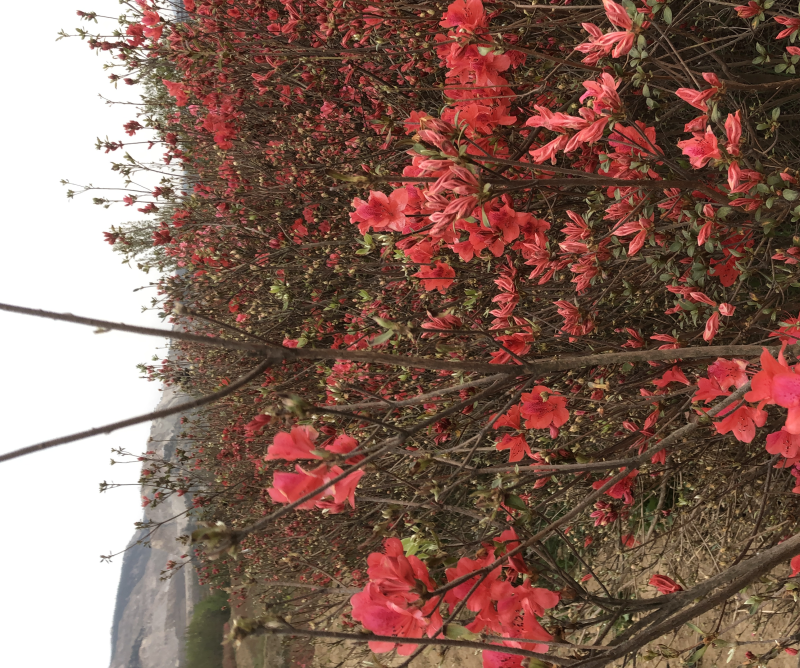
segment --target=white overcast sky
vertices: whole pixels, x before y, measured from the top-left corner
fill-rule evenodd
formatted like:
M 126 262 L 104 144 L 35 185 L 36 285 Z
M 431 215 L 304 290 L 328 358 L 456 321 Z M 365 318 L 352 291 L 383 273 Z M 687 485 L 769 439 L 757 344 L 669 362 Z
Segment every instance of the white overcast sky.
M 23 27 L 6 30 L 0 44 L 5 102 L 0 107 L 3 152 L 2 257 L 0 264 L 0 302 L 16 304 L 159 327 L 155 312 L 141 313 L 153 289 L 132 292 L 151 278 L 122 264 L 101 235 L 111 225 L 141 216 L 131 208 L 96 208 L 87 196 L 68 202 L 60 179 L 108 186 L 121 184 L 109 169 L 111 157 L 93 149 L 96 136 L 127 140 L 121 125 L 134 117 L 132 107 L 108 107 L 97 96 L 131 100 L 136 91 L 123 85 L 116 92 L 102 67 L 104 60 L 78 39 L 54 41 L 60 28 L 70 31 L 79 24 L 76 9 L 117 16 L 123 8 L 114 0 L 36 0 Z M 0 666 L 106 668 L 110 655 L 110 628 L 122 557 L 109 564 L 100 563 L 99 555 L 123 549 L 133 532 L 132 523 L 142 516 L 138 489 L 133 486 L 98 494 L 99 481 L 136 482 L 138 466 L 109 466 L 112 446 L 143 452 L 150 426 L 146 424 L 0 465 L 0 507 L 3 511 L 0 562 L 3 608 Z M 159 398 L 158 385 L 140 379 L 135 364 L 148 361 L 165 340 L 118 333 L 96 334 L 89 328 L 0 312 L 3 349 L 0 452 L 153 410 Z

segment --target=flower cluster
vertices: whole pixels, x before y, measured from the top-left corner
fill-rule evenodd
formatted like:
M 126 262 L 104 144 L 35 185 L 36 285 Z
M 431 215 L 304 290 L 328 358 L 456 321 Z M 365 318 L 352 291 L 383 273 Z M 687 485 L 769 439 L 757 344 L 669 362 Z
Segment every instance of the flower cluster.
M 273 475 L 273 484 L 267 491 L 274 502 L 284 504 L 293 503 L 317 490 L 315 495 L 297 506 L 300 509 L 320 508 L 334 514 L 342 512 L 345 500 L 349 502 L 351 508 L 355 508 L 355 490 L 364 472 L 360 470 L 355 471 L 331 484 L 332 481 L 342 475 L 344 471 L 341 467 L 323 464 L 311 470 L 307 470 L 297 464 L 294 473 L 275 471 Z M 292 428 L 291 433 L 281 432 L 275 435 L 273 442 L 269 447 L 265 460 L 282 460 L 286 461 L 324 459 L 332 454 L 348 454 L 358 447 L 357 441 L 351 437 L 343 434 L 317 449 L 314 443 L 318 436 L 318 432 L 308 425 Z M 356 464 L 360 457 L 357 455 L 347 462 Z
M 560 601 L 558 593 L 533 586 L 531 575 L 519 551 L 491 569 L 497 560 L 520 547 L 519 539 L 512 528 L 501 533 L 493 542 L 484 545 L 480 556 L 475 559 L 462 557 L 454 567 L 445 570 L 448 585 L 440 595 L 425 564 L 415 556 L 405 556 L 401 541 L 395 538 L 385 539 L 383 553 L 372 552 L 368 558 L 369 581 L 363 591 L 352 596 L 352 617 L 367 629 L 379 635 L 390 635 L 406 639 L 437 636 L 442 626 L 440 604 L 446 604 L 451 614 L 463 608 L 475 616 L 465 627 L 473 633 L 489 633 L 507 638 L 502 645 L 546 653 L 548 644 L 537 644 L 536 640 L 549 641 L 553 638 L 540 624 L 539 619 Z M 523 657 L 494 651 L 483 651 L 484 668 L 521 668 Z M 397 647 L 397 654 L 404 656 L 412 654 L 417 646 L 411 643 L 396 643 L 385 641 L 370 641 L 370 648 L 377 653 L 388 652 Z M 525 575 L 522 584 L 515 584 L 519 577 Z

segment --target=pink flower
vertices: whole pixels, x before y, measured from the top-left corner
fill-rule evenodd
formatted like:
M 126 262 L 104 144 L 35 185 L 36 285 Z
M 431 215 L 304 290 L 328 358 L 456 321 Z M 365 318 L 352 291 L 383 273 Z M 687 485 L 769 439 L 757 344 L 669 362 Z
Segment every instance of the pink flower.
M 635 220 L 623 224 L 612 231 L 612 235 L 623 237 L 633 234 L 637 235 L 630 241 L 628 248 L 628 256 L 634 256 L 642 248 L 653 225 L 653 216 L 646 218 L 641 217 Z
M 271 421 L 272 417 L 268 415 L 262 414 L 254 417 L 252 421 L 244 425 L 245 434 L 249 437 L 253 437 L 259 435 L 263 430 Z
M 590 333 L 594 328 L 594 322 L 589 315 L 584 315 L 577 306 L 572 303 L 563 300 L 559 300 L 553 303 L 557 306 L 558 313 L 565 319 L 563 330 L 573 336 L 584 336 Z
M 688 156 L 691 164 L 695 169 L 699 169 L 703 167 L 712 159 L 721 159 L 722 155 L 719 149 L 717 139 L 709 126 L 704 133 L 693 133 L 692 139 L 682 141 L 677 144 L 684 154 Z
M 702 378 L 698 378 L 698 390 L 693 396 L 693 400 L 707 402 L 721 396 L 727 396 L 731 393 L 722 390 L 718 382 L 715 378 Z
M 406 557 L 401 541 L 396 538 L 387 538 L 384 542 L 384 553 L 374 552 L 368 556 L 368 574 L 371 582 L 377 584 L 383 594 L 393 596 L 400 596 L 409 602 L 419 601 L 420 593 L 418 583 L 422 584 L 427 591 L 432 591 L 435 587 L 423 562 L 415 556 Z
M 759 15 L 762 11 L 761 6 L 753 0 L 750 0 L 747 5 L 742 5 L 734 7 L 734 9 L 741 18 L 752 18 Z
M 736 439 L 741 442 L 749 443 L 754 439 L 756 426 L 760 427 L 765 424 L 767 417 L 767 413 L 760 409 L 747 406 L 742 406 L 729 414 L 720 422 L 714 424 L 716 431 L 720 434 L 726 434 L 732 431 Z
M 734 161 L 729 165 L 728 172 L 728 184 L 731 191 L 733 192 L 741 182 L 741 170 L 738 164 L 738 162 Z
M 703 114 L 693 119 L 685 124 L 684 128 L 684 132 L 702 132 L 705 127 L 706 127 L 708 122 L 708 118 L 706 114 Z
M 650 339 L 664 342 L 667 345 L 659 346 L 658 350 L 665 349 L 676 349 L 680 347 L 680 343 L 673 336 L 666 334 L 657 334 L 650 337 Z
M 346 499 L 351 507 L 355 509 L 355 490 L 360 480 L 364 476 L 364 471 L 358 470 L 350 474 L 341 480 L 330 486 L 327 491 L 333 493 L 333 503 L 337 506 L 343 505 Z M 337 466 L 332 466 L 326 479 L 330 480 L 344 473 L 343 469 Z M 335 509 L 330 508 L 332 513 L 339 512 L 339 508 Z
M 295 465 L 296 473 L 281 472 L 277 471 L 273 473 L 273 486 L 268 489 L 269 494 L 273 501 L 285 504 L 294 502 L 314 490 L 321 487 L 325 482 L 324 476 L 327 472 L 327 466 L 323 465 L 307 473 L 300 465 Z M 320 499 L 324 491 L 323 487 L 315 497 L 299 505 L 299 509 L 310 509 L 314 508 L 316 500 Z
M 741 141 L 742 130 L 741 126 L 740 111 L 737 110 L 735 114 L 728 114 L 725 124 L 725 128 L 728 142 L 726 146 L 726 150 L 730 155 L 735 156 L 740 155 L 739 144 Z
M 404 187 L 392 192 L 389 196 L 379 191 L 371 191 L 367 203 L 356 197 L 351 205 L 357 210 L 350 214 L 351 223 L 358 223 L 359 231 L 364 234 L 371 230 L 380 231 L 388 229 L 400 232 L 405 231 L 406 219 L 404 211 L 408 201 L 408 191 Z
M 789 409 L 784 429 L 791 434 L 800 434 L 800 375 L 788 371 L 781 373 L 775 374 L 772 379 L 771 388 L 771 395 L 774 402 L 778 405 Z
M 523 356 L 529 352 L 531 344 L 534 339 L 533 334 L 529 331 L 517 332 L 511 335 L 506 335 L 495 337 L 495 340 L 519 357 Z M 513 360 L 514 363 L 520 363 L 517 359 L 512 357 L 506 350 L 501 349 L 491 353 L 492 358 L 490 364 L 504 364 Z
M 783 355 L 783 350 L 780 351 L 777 361 L 768 350 L 764 349 L 760 358 L 761 366 L 761 371 L 755 374 L 751 381 L 751 390 L 745 394 L 744 399 L 749 402 L 761 402 L 761 405 L 775 403 L 772 394 L 772 383 L 775 376 L 787 372 L 789 368 Z
M 706 112 L 708 110 L 707 101 L 717 93 L 716 89 L 712 88 L 701 91 L 688 88 L 678 88 L 675 93 L 677 96 L 699 110 Z M 706 119 L 702 115 L 700 119 Z
M 491 586 L 499 574 L 490 573 L 477 588 L 467 601 L 465 607 L 472 612 L 478 612 L 484 609 L 494 609 L 491 605 Z M 448 582 L 473 573 L 493 561 L 493 552 L 489 552 L 484 558 L 473 560 L 462 556 L 454 568 L 445 569 Z M 444 593 L 445 601 L 452 608 L 463 600 L 478 580 L 478 574 Z M 497 571 L 501 570 L 498 566 Z
M 714 312 L 708 319 L 706 323 L 703 335 L 703 338 L 706 342 L 711 343 L 718 331 L 719 325 L 719 312 Z
M 559 112 L 553 112 L 545 107 L 538 105 L 533 106 L 540 113 L 528 118 L 525 125 L 529 127 L 545 127 L 546 129 L 562 133 L 566 130 L 571 129 L 584 129 L 588 124 L 587 120 L 578 116 L 572 116 Z
M 589 145 L 593 144 L 602 138 L 604 130 L 609 120 L 608 116 L 602 116 L 593 122 L 585 128 L 576 133 L 569 141 L 563 150 L 566 154 L 572 152 L 584 144 Z
M 747 375 L 745 371 L 748 363 L 740 359 L 735 359 L 729 360 L 718 358 L 713 364 L 708 367 L 708 371 L 709 377 L 715 379 L 722 390 L 727 390 L 732 386 L 739 388 L 746 384 L 747 380 Z
M 792 434 L 782 428 L 781 430 L 767 435 L 766 440 L 766 450 L 771 454 L 779 454 L 784 458 L 793 460 L 800 457 L 800 435 Z
M 612 24 L 625 30 L 631 30 L 633 25 L 632 21 L 625 9 L 620 5 L 610 0 L 602 0 L 607 16 Z
M 509 427 L 515 429 L 520 429 L 520 409 L 519 405 L 515 405 L 506 413 L 495 421 L 494 426 L 495 429 L 503 427 Z
M 326 487 L 326 483 L 344 472 L 339 466 L 329 468 L 324 464 L 311 471 L 306 471 L 299 465 L 295 465 L 296 474 L 276 471 L 273 475 L 273 486 L 267 490 L 271 498 L 278 503 L 293 503 L 307 494 L 315 490 L 319 490 L 317 494 L 307 501 L 299 505 L 297 509 L 310 509 L 316 507 L 327 509 L 333 514 L 341 512 L 345 500 L 349 501 L 351 507 L 355 508 L 354 496 L 356 487 L 364 472 L 357 470 L 333 485 Z M 323 497 L 332 497 L 332 501 L 324 501 Z
M 509 450 L 509 463 L 521 461 L 525 453 L 530 458 L 534 457 L 527 442 L 523 436 L 517 435 L 505 434 L 501 440 L 496 445 L 497 451 Z
M 520 414 L 525 420 L 525 426 L 529 429 L 539 429 L 550 428 L 552 434 L 555 429 L 554 439 L 557 435 L 557 429 L 568 421 L 569 413 L 566 407 L 566 398 L 552 393 L 549 389 L 543 386 L 535 386 L 532 391 L 521 395 Z
M 446 28 L 455 28 L 470 32 L 474 32 L 476 28 L 485 27 L 487 23 L 485 12 L 481 0 L 455 0 L 448 7 L 439 25 Z
M 293 427 L 290 433 L 280 432 L 275 435 L 273 442 L 268 448 L 267 454 L 263 459 L 268 460 L 275 460 L 280 459 L 290 461 L 301 459 L 322 459 L 321 455 L 311 452 L 315 449 L 314 442 L 319 434 L 312 427 L 308 426 Z
M 648 584 L 658 589 L 659 592 L 663 595 L 675 593 L 683 590 L 683 587 L 670 578 L 666 576 L 658 574 L 654 574 L 649 581 Z
M 778 331 L 770 333 L 769 337 L 779 337 L 780 342 L 785 342 L 791 345 L 795 344 L 800 338 L 800 314 L 796 317 L 784 319 L 779 327 Z
M 680 88 L 676 91 L 676 95 L 696 108 L 704 112 L 708 111 L 707 101 L 715 96 L 723 86 L 715 74 L 711 73 L 703 73 L 702 75 L 705 81 L 711 85 L 712 87 L 703 91 L 697 91 L 693 89 L 685 88 Z M 696 131 L 701 132 L 706 123 L 706 116 L 700 116 L 685 126 L 685 131 Z
M 351 598 L 352 618 L 362 623 L 364 627 L 378 635 L 398 636 L 408 638 L 421 638 L 425 633 L 432 638 L 441 628 L 442 621 L 438 610 L 430 610 L 426 613 L 425 608 L 409 607 L 402 600 L 398 601 L 384 594 L 376 583 L 369 582 L 363 591 L 356 594 Z M 402 656 L 408 656 L 416 650 L 417 645 L 405 643 L 399 644 L 393 642 L 371 641 L 369 645 L 371 650 L 376 653 L 389 652 L 397 646 L 397 653 Z
M 327 451 L 338 454 L 346 454 L 355 450 L 358 446 L 358 441 L 350 436 L 345 434 L 341 434 L 329 445 L 325 447 Z M 356 464 L 364 458 L 362 454 L 346 460 L 346 463 L 351 464 Z
M 791 577 L 795 577 L 800 571 L 800 555 L 799 555 L 791 559 L 790 566 L 792 570 Z
M 614 46 L 611 56 L 617 58 L 627 54 L 633 46 L 636 35 L 632 32 L 624 31 L 607 33 L 595 41 L 596 46 L 601 49 L 607 50 Z
M 670 370 L 666 371 L 661 378 L 651 381 L 656 386 L 663 389 L 672 382 L 678 382 L 687 385 L 692 385 L 678 366 L 673 366 Z
M 449 265 L 438 260 L 435 267 L 422 267 L 414 276 L 420 278 L 423 288 L 427 291 L 437 290 L 443 295 L 452 284 L 455 273 L 453 268 Z
M 583 85 L 586 91 L 580 98 L 581 103 L 590 96 L 594 98 L 593 108 L 595 112 L 601 113 L 607 109 L 612 113 L 620 110 L 622 104 L 617 91 L 618 84 L 609 73 L 604 73 L 595 81 L 584 81 Z
M 639 471 L 634 469 L 624 478 L 604 492 L 615 499 L 623 499 L 624 505 L 629 505 L 633 503 L 634 499 L 631 490 Z M 612 478 L 608 477 L 597 481 L 592 484 L 593 489 L 597 490 L 604 486 Z
M 175 98 L 177 106 L 181 107 L 187 105 L 189 98 L 183 84 L 177 82 L 173 82 L 162 78 L 162 83 L 166 86 L 170 95 Z
M 617 31 L 605 34 L 596 25 L 589 23 L 583 23 L 582 27 L 589 33 L 589 41 L 575 47 L 576 51 L 587 54 L 581 61 L 587 64 L 596 65 L 600 58 L 609 53 L 613 49 L 612 58 L 627 54 L 633 46 L 636 35 L 630 31 Z M 623 20 L 621 16 L 611 9 L 617 19 Z M 619 7 L 616 3 L 611 2 L 610 4 Z

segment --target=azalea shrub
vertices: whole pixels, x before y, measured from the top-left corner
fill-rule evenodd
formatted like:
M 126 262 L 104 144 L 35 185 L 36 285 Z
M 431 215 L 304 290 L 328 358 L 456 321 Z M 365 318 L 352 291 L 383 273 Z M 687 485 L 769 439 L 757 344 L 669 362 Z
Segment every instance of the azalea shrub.
M 431 645 L 481 647 L 486 668 L 540 664 L 600 666 L 625 658 L 701 660 L 697 644 L 674 650 L 658 640 L 691 620 L 704 625 L 700 647 L 735 651 L 720 621 L 735 610 L 727 601 L 745 590 L 754 628 L 773 645 L 754 645 L 746 661 L 764 664 L 800 640 L 795 632 L 776 637 L 769 621 L 796 614 L 796 575 L 800 568 L 800 371 L 794 366 L 800 332 L 800 147 L 797 141 L 800 7 L 781 0 L 757 0 L 744 4 L 674 0 L 516 3 L 469 0 L 430 3 L 282 0 L 136 0 L 109 36 L 77 31 L 90 47 L 110 54 L 113 85 L 143 85 L 143 104 L 118 141 L 97 141 L 109 153 L 141 141 L 160 154 L 152 164 L 128 155 L 114 167 L 130 187 L 94 198 L 99 206 L 136 207 L 148 221 L 111 227 L 105 238 L 129 262 L 161 272 L 153 304 L 172 325 L 222 342 L 175 340 L 169 358 L 140 367 L 146 376 L 200 396 L 225 387 L 264 359 L 272 361 L 258 379 L 188 419 L 175 462 L 143 457 L 147 504 L 190 492 L 198 517 L 210 523 L 198 535 L 205 582 L 235 577 L 244 596 L 269 598 L 276 587 L 301 588 L 291 622 L 295 632 L 337 642 L 352 638 L 398 665 L 407 665 Z M 159 182 L 151 192 L 132 185 L 147 172 Z M 91 28 L 99 17 L 79 11 Z

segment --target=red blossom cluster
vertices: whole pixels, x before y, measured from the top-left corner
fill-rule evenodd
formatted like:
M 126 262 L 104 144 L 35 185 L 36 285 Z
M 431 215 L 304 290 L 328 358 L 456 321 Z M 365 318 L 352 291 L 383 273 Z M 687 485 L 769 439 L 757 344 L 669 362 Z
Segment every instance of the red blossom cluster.
M 543 653 L 547 651 L 549 645 L 529 641 L 551 641 L 554 637 L 544 630 L 538 620 L 559 602 L 559 593 L 532 586 L 529 570 L 519 554 L 510 555 L 507 563 L 486 571 L 501 555 L 515 551 L 521 545 L 513 528 L 498 535 L 494 542 L 483 546 L 482 555 L 476 559 L 462 557 L 455 567 L 445 570 L 449 586 L 442 587 L 444 594 L 438 592 L 425 564 L 413 555 L 406 557 L 400 540 L 394 538 L 386 539 L 382 553 L 374 552 L 368 556 L 368 583 L 363 591 L 352 597 L 352 616 L 366 628 L 378 635 L 387 635 L 410 639 L 428 636 L 434 639 L 441 631 L 443 622 L 439 607 L 444 602 L 451 613 L 464 607 L 476 616 L 465 628 L 474 633 L 489 633 L 507 638 L 502 645 Z M 494 651 L 483 651 L 483 668 L 521 668 L 523 657 Z M 378 654 L 395 649 L 395 642 L 371 641 L 370 648 Z M 410 643 L 399 643 L 396 652 L 402 656 L 412 655 L 417 646 Z M 523 574 L 528 576 L 520 585 L 514 582 Z M 515 641 L 516 636 L 527 641 Z
M 470 616 L 468 631 L 507 637 L 506 645 L 544 653 L 549 635 L 538 622 L 559 596 L 538 587 L 520 552 L 490 569 L 563 504 L 584 504 L 575 523 L 586 557 L 613 534 L 614 549 L 645 550 L 653 530 L 669 532 L 680 491 L 671 479 L 726 469 L 703 459 L 729 451 L 734 439 L 764 458 L 764 449 L 800 493 L 800 369 L 759 346 L 769 340 L 796 345 L 800 326 L 794 292 L 800 283 L 799 177 L 786 129 L 799 115 L 771 105 L 790 87 L 800 46 L 760 47 L 762 62 L 729 60 L 716 41 L 764 35 L 796 43 L 800 22 L 785 4 L 720 5 L 689 20 L 686 2 L 602 2 L 602 7 L 559 2 L 522 8 L 488 0 L 458 0 L 437 7 L 337 0 L 186 0 L 180 21 L 154 0 L 138 0 L 115 39 L 90 38 L 91 47 L 110 53 L 136 80 L 154 78 L 160 95 L 122 130 L 161 150 L 162 168 L 179 175 L 119 199 L 154 222 L 107 232 L 104 239 L 128 258 L 166 272 L 158 287 L 164 313 L 207 335 L 262 344 L 278 352 L 260 383 L 215 406 L 184 462 L 191 471 L 213 471 L 215 494 L 193 494 L 193 504 L 209 513 L 232 514 L 238 526 L 288 504 L 325 510 L 278 524 L 280 539 L 310 547 L 322 517 L 353 532 L 355 546 L 388 535 L 383 551 L 369 554 L 368 584 L 353 599 L 353 619 L 379 635 L 414 638 L 442 636 L 442 611 Z M 177 356 L 143 372 L 199 393 L 230 385 L 248 363 L 241 350 L 209 353 L 186 343 Z M 475 523 L 446 555 L 408 556 L 398 535 L 448 523 L 447 503 Z M 687 415 L 716 448 L 664 441 Z M 364 475 L 359 445 L 384 436 L 397 439 Z M 358 486 L 403 501 L 378 511 L 354 500 Z M 699 347 L 747 343 L 760 347 L 746 351 L 684 354 Z M 486 651 L 486 666 L 519 666 L 522 657 Z M 750 390 L 708 421 L 705 412 L 750 382 Z M 411 655 L 415 643 L 375 642 L 372 650 Z M 682 590 L 671 578 L 655 574 L 649 583 L 664 595 Z M 349 548 L 336 536 L 323 542 L 332 563 Z M 497 517 L 515 526 L 486 544 L 486 532 Z M 751 85 L 771 56 L 779 78 Z M 255 561 L 280 549 L 252 537 Z M 188 477 L 168 483 L 178 495 L 194 490 Z M 588 607 L 599 593 L 573 591 Z M 98 146 L 116 152 L 127 143 L 104 141 Z M 134 168 L 120 163 L 115 169 L 130 179 Z M 147 482 L 168 478 L 148 467 Z M 164 496 L 157 491 L 142 502 L 156 505 Z M 318 359 L 290 354 L 323 350 Z M 503 434 L 482 448 L 494 428 Z

